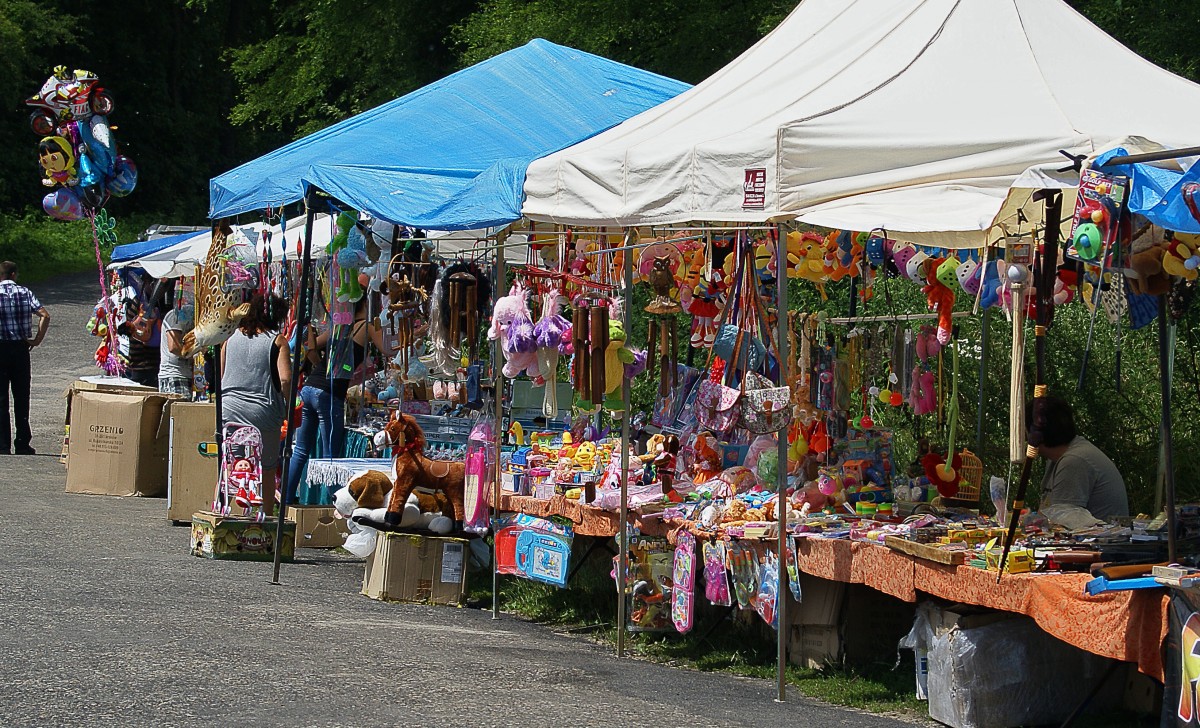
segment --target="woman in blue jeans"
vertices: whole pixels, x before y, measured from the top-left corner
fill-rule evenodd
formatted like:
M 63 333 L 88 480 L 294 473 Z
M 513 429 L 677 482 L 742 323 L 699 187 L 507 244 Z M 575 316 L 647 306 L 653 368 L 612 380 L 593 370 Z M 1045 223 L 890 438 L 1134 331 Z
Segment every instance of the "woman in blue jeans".
M 350 385 L 350 374 L 363 362 L 367 338 L 387 357 L 380 326 L 367 322 L 367 294 L 356 303 L 354 319 L 347 334 L 339 332 L 344 338 L 336 337 L 331 341 L 329 329 L 317 335 L 314 325 L 308 328 L 307 355 L 310 369 L 300 393 L 302 408 L 301 424 L 296 432 L 288 472 L 288 503 L 295 503 L 297 490 L 304 467 L 313 452 L 319 430 L 321 438 L 321 450 L 324 457 L 341 457 L 345 433 L 344 414 L 346 392 Z

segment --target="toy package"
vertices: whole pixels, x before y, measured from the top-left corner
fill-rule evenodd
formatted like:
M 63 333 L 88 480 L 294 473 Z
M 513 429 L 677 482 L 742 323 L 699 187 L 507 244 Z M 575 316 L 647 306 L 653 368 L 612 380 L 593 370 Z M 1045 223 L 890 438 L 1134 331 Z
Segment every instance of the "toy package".
M 627 625 L 629 631 L 658 632 L 673 630 L 673 623 L 671 617 L 671 594 L 673 590 L 674 548 L 663 538 L 649 538 L 641 537 L 631 541 L 625 593 L 630 600 Z M 616 576 L 615 560 L 620 557 L 614 557 L 614 580 Z
M 729 568 L 738 604 L 741 609 L 752 608 L 758 591 L 759 568 L 755 552 L 753 548 L 741 542 L 731 542 L 729 546 Z
M 671 611 L 672 622 L 679 633 L 688 633 L 693 628 L 696 549 L 696 539 L 690 532 L 682 531 L 677 538 L 677 544 L 674 555 L 673 573 L 672 577 L 673 583 Z
M 573 530 L 568 526 L 549 520 L 523 514 L 513 514 L 496 520 L 494 525 L 497 568 L 498 573 L 513 575 L 563 588 L 567 585 Z
M 714 542 L 706 542 L 703 547 L 705 587 L 705 595 L 712 604 L 720 606 L 729 606 L 733 604 L 726 565 L 727 552 L 725 542 L 718 541 Z
M 774 629 L 778 629 L 778 616 L 776 608 L 778 596 L 779 563 L 774 553 L 768 552 L 763 556 L 758 573 L 758 585 L 754 600 L 754 609 L 764 621 Z
M 1082 171 L 1069 241 L 1065 251 L 1065 257 L 1092 265 L 1101 265 L 1107 269 L 1131 269 L 1130 250 L 1122 241 L 1128 239 L 1129 216 L 1127 212 L 1126 203 L 1129 182 L 1127 177 L 1107 174 L 1091 169 Z

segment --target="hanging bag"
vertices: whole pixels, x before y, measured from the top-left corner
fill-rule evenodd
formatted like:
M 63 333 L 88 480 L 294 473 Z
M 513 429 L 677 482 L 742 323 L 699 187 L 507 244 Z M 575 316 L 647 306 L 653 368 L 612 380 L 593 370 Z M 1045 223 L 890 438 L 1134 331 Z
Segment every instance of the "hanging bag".
M 744 379 L 744 391 L 740 398 L 742 406 L 739 423 L 741 427 L 755 434 L 765 434 L 777 432 L 787 427 L 792 420 L 791 390 L 789 386 L 777 386 L 764 376 L 755 372 L 749 372 Z

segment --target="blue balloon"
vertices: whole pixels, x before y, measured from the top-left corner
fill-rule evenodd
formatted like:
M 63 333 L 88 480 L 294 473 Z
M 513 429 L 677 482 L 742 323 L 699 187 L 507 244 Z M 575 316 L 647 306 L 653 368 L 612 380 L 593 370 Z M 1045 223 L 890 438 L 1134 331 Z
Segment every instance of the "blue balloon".
M 79 155 L 79 178 L 78 189 L 83 201 L 89 208 L 96 209 L 102 207 L 107 197 L 105 186 L 105 180 L 106 176 L 91 156 L 90 151 Z
M 134 191 L 138 180 L 138 170 L 133 161 L 123 155 L 118 155 L 115 162 L 113 175 L 107 181 L 108 190 L 114 197 L 124 197 Z
M 112 175 L 115 158 L 115 143 L 105 117 L 94 114 L 88 121 L 77 124 L 80 136 L 86 148 L 86 153 L 90 155 L 94 164 L 100 169 L 105 177 Z

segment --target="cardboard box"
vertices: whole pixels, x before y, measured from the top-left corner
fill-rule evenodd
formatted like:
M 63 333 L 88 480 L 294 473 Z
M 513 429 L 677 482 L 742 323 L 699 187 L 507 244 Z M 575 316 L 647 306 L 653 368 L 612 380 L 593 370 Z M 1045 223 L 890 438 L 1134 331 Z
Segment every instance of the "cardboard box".
M 149 390 L 145 393 L 123 393 L 79 390 L 70 392 L 70 424 L 66 485 L 66 492 L 126 496 L 132 495 L 161 496 L 166 491 L 169 421 L 163 417 L 164 405 L 179 398 Z
M 207 511 L 194 514 L 192 521 L 191 551 L 195 556 L 213 559 L 226 560 L 274 561 L 274 545 L 277 525 L 274 520 L 258 522 L 250 518 L 218 515 Z M 295 522 L 285 520 L 284 525 L 281 560 L 288 562 L 294 560 Z
M 810 669 L 820 669 L 831 663 L 839 663 L 841 656 L 841 641 L 837 626 L 799 625 L 795 624 L 790 627 L 788 651 L 789 662 Z
M 170 404 L 169 459 L 167 494 L 167 518 L 173 522 L 190 524 L 194 513 L 211 509 L 214 500 L 219 467 L 218 457 L 199 454 L 198 446 L 202 443 L 215 441 L 215 403 L 175 401 Z
M 847 587 L 845 583 L 818 578 L 801 572 L 800 583 L 802 599 L 799 605 L 789 606 L 789 623 L 807 626 L 833 626 L 839 623 L 844 599 Z
M 468 554 L 467 541 L 462 539 L 393 533 L 380 533 L 375 550 L 367 559 L 363 582 L 362 593 L 372 599 L 417 603 L 461 606 L 465 600 L 466 571 Z
M 349 533 L 345 519 L 334 516 L 335 510 L 332 506 L 290 506 L 288 510 L 288 518 L 296 522 L 295 544 L 296 548 L 334 548 L 342 546 Z

